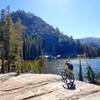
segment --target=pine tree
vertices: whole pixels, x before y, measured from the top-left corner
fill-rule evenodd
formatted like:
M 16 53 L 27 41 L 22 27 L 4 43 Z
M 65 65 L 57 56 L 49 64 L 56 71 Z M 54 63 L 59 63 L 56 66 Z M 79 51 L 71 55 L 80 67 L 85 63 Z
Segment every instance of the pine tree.
M 24 28 L 19 20 L 15 23 L 15 31 L 14 44 L 15 45 L 14 47 L 15 59 L 15 63 L 16 71 L 19 75 L 21 73 L 21 69 L 23 57 L 23 45 L 22 36 L 23 28 Z
M 79 60 L 79 80 L 82 81 L 83 81 L 82 71 L 81 60 Z
M 8 45 L 7 43 L 8 47 L 8 56 L 7 54 L 8 62 L 8 72 L 12 71 L 11 70 L 11 64 L 13 64 L 15 59 L 14 60 L 15 56 L 15 55 L 13 51 L 14 47 L 14 38 L 15 40 L 14 35 L 14 26 L 12 21 L 10 17 L 7 18 L 8 30 Z
M 90 83 L 91 77 L 91 75 L 88 64 L 87 67 L 87 79 Z
M 6 51 L 7 45 L 6 47 L 6 42 L 7 38 L 6 40 L 7 34 L 7 29 L 5 20 L 6 18 L 6 13 L 7 15 L 6 10 L 7 9 L 2 9 L 0 15 L 0 45 L 2 50 L 0 52 L 1 52 L 1 56 L 0 54 L 2 62 L 1 69 L 1 73 L 4 73 L 5 71 L 5 67 L 4 69 L 5 65 L 4 67 L 4 61 L 6 56 L 7 50 Z
M 95 74 L 90 65 L 87 65 L 87 78 L 89 82 L 94 84 L 95 82 Z
M 4 35 L 5 35 L 4 38 L 5 36 L 4 41 L 4 42 L 6 53 L 6 55 L 8 63 L 8 72 L 10 72 L 12 68 L 13 64 L 14 66 L 15 59 L 15 55 L 16 57 L 14 50 L 15 44 L 14 40 L 15 42 L 15 36 L 16 38 L 15 33 L 15 26 L 10 16 L 10 10 L 9 5 L 6 10 L 6 18 L 4 19 L 6 28 L 6 31 Z
M 23 58 L 22 54 L 23 55 L 22 47 L 23 49 L 22 44 L 23 46 L 22 41 L 22 33 L 21 35 L 23 28 L 23 27 L 20 21 L 18 21 L 14 24 L 10 16 L 10 10 L 8 5 L 7 9 L 2 10 L 1 15 L 0 30 L 0 40 L 1 38 L 3 42 L 3 46 L 4 48 L 5 54 L 2 54 L 2 62 L 4 62 L 4 56 L 6 60 L 7 58 L 8 63 L 7 72 L 10 72 L 12 70 L 12 66 L 18 66 L 19 71 L 20 70 L 19 66 L 21 66 L 21 62 Z M 2 72 L 4 72 L 4 65 L 2 65 Z

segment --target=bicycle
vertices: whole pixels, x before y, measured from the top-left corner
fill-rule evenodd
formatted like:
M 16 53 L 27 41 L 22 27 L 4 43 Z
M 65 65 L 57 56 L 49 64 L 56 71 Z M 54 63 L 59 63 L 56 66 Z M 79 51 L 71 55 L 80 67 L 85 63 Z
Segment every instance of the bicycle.
M 67 84 L 68 87 L 72 86 L 71 87 L 75 85 L 74 83 L 75 79 L 74 74 L 72 73 L 70 73 L 69 69 L 67 73 L 65 69 L 64 71 L 61 72 L 62 80 L 63 80 L 65 84 Z

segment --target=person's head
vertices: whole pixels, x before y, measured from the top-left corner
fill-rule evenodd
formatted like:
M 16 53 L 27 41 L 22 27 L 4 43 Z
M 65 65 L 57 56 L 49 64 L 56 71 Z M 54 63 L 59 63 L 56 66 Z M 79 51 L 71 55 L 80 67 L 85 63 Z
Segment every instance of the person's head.
M 66 65 L 69 65 L 71 63 L 68 61 L 66 61 Z

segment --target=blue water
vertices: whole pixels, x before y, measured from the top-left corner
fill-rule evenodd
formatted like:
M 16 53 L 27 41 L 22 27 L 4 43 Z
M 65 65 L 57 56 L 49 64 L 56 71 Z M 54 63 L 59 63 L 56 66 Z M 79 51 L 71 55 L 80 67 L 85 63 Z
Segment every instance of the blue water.
M 100 59 L 87 59 L 87 62 L 86 61 L 85 59 L 82 59 L 81 61 L 83 74 L 84 78 L 86 75 L 86 71 L 87 63 L 89 64 L 94 72 L 97 73 L 99 73 L 100 71 Z M 78 65 L 79 67 L 79 60 L 77 58 L 76 60 L 72 60 L 72 64 L 74 65 L 74 74 L 77 78 L 79 70 L 79 69 Z
M 62 60 L 58 59 L 60 60 L 54 60 L 46 61 L 44 65 L 44 70 L 43 68 L 44 73 L 59 74 L 61 74 L 62 69 L 63 71 L 64 65 L 66 60 L 64 60 L 66 59 Z M 99 71 L 100 73 L 100 58 L 96 59 L 88 59 L 86 64 L 86 59 L 81 59 L 82 68 L 83 72 L 83 75 L 85 78 L 86 74 L 86 68 L 88 62 L 88 64 L 90 65 L 94 72 L 98 73 Z M 78 77 L 79 69 L 79 60 L 77 59 L 73 59 L 75 60 L 71 60 L 72 63 L 74 67 L 74 74 L 77 80 Z

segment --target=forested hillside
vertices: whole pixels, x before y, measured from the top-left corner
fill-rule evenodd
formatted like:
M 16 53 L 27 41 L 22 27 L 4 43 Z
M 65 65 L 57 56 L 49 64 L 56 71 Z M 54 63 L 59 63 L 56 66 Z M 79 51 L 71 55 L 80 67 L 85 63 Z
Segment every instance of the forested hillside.
M 100 38 L 90 37 L 86 37 L 88 38 L 83 38 L 79 39 L 82 44 L 94 45 L 95 46 L 100 48 Z
M 30 72 L 41 73 L 43 64 L 43 56 L 49 56 L 53 58 L 57 58 L 58 55 L 60 55 L 60 58 L 77 57 L 77 55 L 84 55 L 88 57 L 95 57 L 100 56 L 100 48 L 94 45 L 88 44 L 83 44 L 79 41 L 81 40 L 74 40 L 72 36 L 70 37 L 69 37 L 61 32 L 60 32 L 59 28 L 54 28 L 50 25 L 48 24 L 40 18 L 31 13 L 27 13 L 24 11 L 19 10 L 15 12 L 10 12 L 10 10 L 9 5 L 6 9 L 2 9 L 0 13 L 0 67 L 0 72 L 3 73 L 14 71 L 18 73 L 19 74 L 22 72 Z
M 44 21 L 40 18 L 31 13 L 27 13 L 23 11 L 17 10 L 19 11 L 11 13 L 11 16 L 14 22 L 15 22 L 19 19 L 20 19 L 22 23 L 25 27 L 25 32 L 23 33 L 24 47 L 23 45 L 24 53 L 24 59 L 34 59 L 36 56 L 36 54 L 40 54 L 40 50 L 42 49 L 42 51 L 41 51 L 43 55 L 50 55 L 54 56 L 61 55 L 63 57 L 76 57 L 77 53 L 77 47 L 72 37 L 67 37 L 69 36 L 65 35 L 57 28 L 56 29 L 51 26 Z M 34 41 L 36 38 L 38 42 L 37 45 L 38 45 L 37 50 L 34 48 L 34 46 L 36 43 L 34 45 Z M 39 42 L 41 42 L 41 43 L 40 47 L 38 46 Z
M 59 28 L 54 28 L 50 25 L 44 21 L 39 17 L 34 15 L 34 14 L 28 12 L 27 14 L 25 11 L 18 10 L 18 11 L 10 13 L 10 16 L 13 22 L 15 23 L 19 20 L 21 23 L 23 27 L 23 31 L 21 36 L 22 40 L 22 49 L 23 47 L 22 57 L 26 60 L 39 59 L 37 58 L 41 55 L 48 55 L 56 57 L 57 55 L 61 55 L 61 58 L 72 57 L 77 57 L 78 54 L 82 54 L 80 55 L 86 54 L 86 56 L 91 57 L 93 57 L 100 56 L 100 50 L 97 46 L 93 45 L 82 44 L 79 40 L 74 40 L 72 36 L 70 37 L 69 37 L 61 32 L 60 32 Z M 2 15 L 2 12 L 1 13 Z

